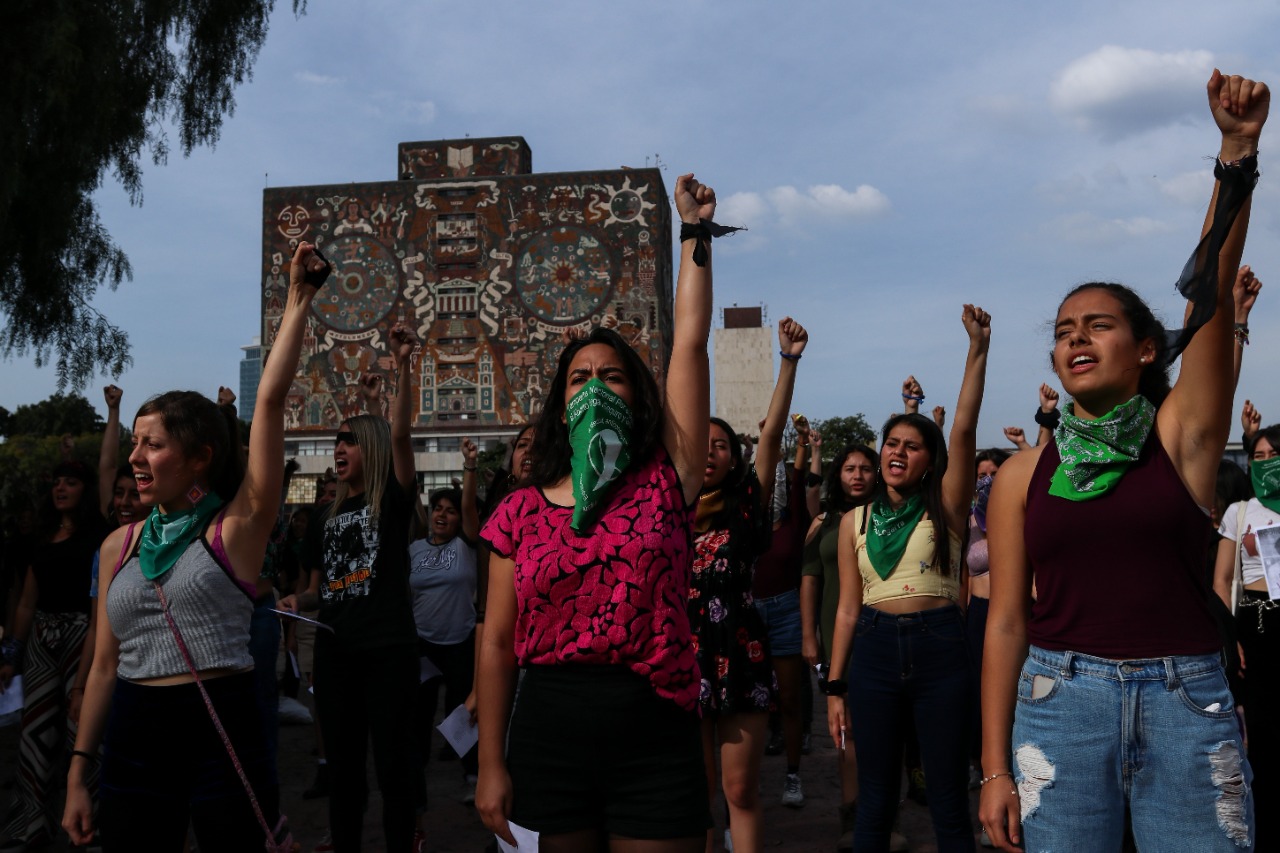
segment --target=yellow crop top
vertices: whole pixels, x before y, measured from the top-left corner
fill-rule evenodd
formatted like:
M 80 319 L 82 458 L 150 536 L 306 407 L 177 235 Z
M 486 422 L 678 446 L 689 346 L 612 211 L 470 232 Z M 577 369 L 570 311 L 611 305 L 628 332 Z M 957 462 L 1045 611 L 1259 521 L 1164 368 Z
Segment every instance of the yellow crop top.
M 856 550 L 863 587 L 863 605 L 873 605 L 882 601 L 922 596 L 936 596 L 958 601 L 960 593 L 961 553 L 962 539 L 955 531 L 949 534 L 951 573 L 945 577 L 933 562 L 934 548 L 934 529 L 927 513 L 917 525 L 898 564 L 886 579 L 882 580 L 873 567 L 866 551 L 866 534 L 863 530 L 864 514 L 870 510 L 867 505 L 861 509 L 857 518 L 859 527 Z

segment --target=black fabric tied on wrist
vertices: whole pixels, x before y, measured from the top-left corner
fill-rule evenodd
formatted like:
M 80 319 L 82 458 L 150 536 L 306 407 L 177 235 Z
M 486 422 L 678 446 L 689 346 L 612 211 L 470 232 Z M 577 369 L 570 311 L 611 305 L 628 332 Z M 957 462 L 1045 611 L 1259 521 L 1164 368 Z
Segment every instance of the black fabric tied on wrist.
M 1061 415 L 1060 411 L 1056 408 L 1047 413 L 1037 408 L 1034 419 L 1038 425 L 1054 431 L 1059 423 Z
M 695 264 L 705 268 L 707 260 L 707 243 L 713 238 L 722 237 L 747 228 L 720 225 L 710 220 L 701 219 L 696 223 L 682 222 L 680 230 L 680 242 L 692 239 L 696 241 L 692 258 Z
M 1165 331 L 1166 347 L 1163 360 L 1165 365 L 1171 364 L 1183 351 L 1200 328 L 1213 318 L 1217 305 L 1219 254 L 1239 212 L 1254 189 L 1258 180 L 1257 154 L 1227 164 L 1217 159 L 1213 174 L 1220 184 L 1210 227 L 1185 265 L 1175 287 L 1193 305 L 1184 329 Z

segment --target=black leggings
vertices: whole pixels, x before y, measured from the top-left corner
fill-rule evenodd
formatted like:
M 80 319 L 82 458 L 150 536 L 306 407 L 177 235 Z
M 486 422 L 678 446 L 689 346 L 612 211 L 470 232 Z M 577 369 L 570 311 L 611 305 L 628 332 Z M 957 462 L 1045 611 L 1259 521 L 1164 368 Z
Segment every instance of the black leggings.
M 422 759 L 424 767 L 429 759 L 430 746 L 441 686 L 443 685 L 446 715 L 465 702 L 473 687 L 475 660 L 475 636 L 473 631 L 462 643 L 446 645 L 432 643 L 419 639 L 419 656 L 425 656 L 441 671 L 441 675 L 422 683 L 419 690 L 419 703 L 418 712 L 422 723 L 421 732 Z M 460 757 L 464 774 L 475 776 L 478 771 L 478 749 L 474 745 L 465 755 Z
M 315 695 L 330 776 L 329 817 L 333 843 L 338 853 L 361 850 L 361 836 L 368 789 L 366 776 L 367 748 L 372 738 L 374 766 L 383 803 L 383 824 L 387 851 L 410 850 L 415 826 L 415 805 L 425 801 L 424 781 L 417 746 L 415 709 L 419 667 L 415 646 L 407 645 L 358 650 L 344 648 L 324 632 L 318 633 L 314 670 Z
M 266 837 L 196 685 L 144 686 L 120 679 L 115 686 L 104 738 L 98 823 L 104 850 L 137 853 L 178 853 L 183 850 L 189 824 L 202 851 L 262 850 Z M 204 683 L 271 828 L 275 827 L 278 809 L 276 782 L 270 771 L 252 671 L 241 674 L 210 679 Z

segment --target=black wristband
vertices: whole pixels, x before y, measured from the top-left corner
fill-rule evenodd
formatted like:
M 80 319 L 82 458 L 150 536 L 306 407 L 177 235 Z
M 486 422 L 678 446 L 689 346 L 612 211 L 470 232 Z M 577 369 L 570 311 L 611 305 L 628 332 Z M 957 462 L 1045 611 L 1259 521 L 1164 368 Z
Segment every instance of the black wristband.
M 828 679 L 819 683 L 819 689 L 829 697 L 836 696 L 845 696 L 848 690 L 848 686 L 846 681 L 842 679 Z
M 823 482 L 823 477 L 819 474 L 809 471 L 806 476 L 806 488 L 812 488 L 820 486 Z
M 1037 424 L 1048 429 L 1052 430 L 1056 429 L 1060 421 L 1061 415 L 1060 411 L 1056 408 L 1047 413 L 1037 408 L 1034 419 Z
M 696 241 L 692 257 L 695 264 L 700 267 L 705 267 L 708 256 L 706 247 L 712 238 L 722 237 L 740 230 L 747 230 L 743 227 L 723 226 L 709 220 L 701 219 L 696 223 L 682 222 L 680 230 L 680 242 L 692 239 Z

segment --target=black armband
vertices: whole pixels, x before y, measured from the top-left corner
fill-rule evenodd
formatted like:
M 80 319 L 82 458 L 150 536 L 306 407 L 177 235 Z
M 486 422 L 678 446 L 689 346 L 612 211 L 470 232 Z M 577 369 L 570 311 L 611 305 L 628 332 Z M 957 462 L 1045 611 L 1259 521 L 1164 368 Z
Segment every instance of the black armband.
M 1037 408 L 1034 419 L 1038 425 L 1054 431 L 1060 422 L 1061 415 L 1060 411 L 1056 408 L 1047 413 Z
M 696 241 L 693 256 L 694 263 L 700 267 L 705 267 L 708 258 L 707 245 L 711 239 L 728 235 L 741 230 L 748 230 L 743 227 L 724 226 L 705 219 L 701 219 L 696 223 L 682 222 L 680 230 L 680 242 L 692 239 Z
M 848 689 L 847 681 L 840 679 L 828 679 L 819 683 L 819 689 L 826 695 L 830 697 L 835 696 L 846 696 Z
M 811 471 L 806 474 L 806 488 L 812 488 L 821 486 L 823 482 L 823 477 L 819 474 L 814 473 Z

